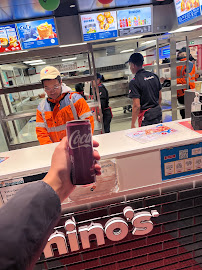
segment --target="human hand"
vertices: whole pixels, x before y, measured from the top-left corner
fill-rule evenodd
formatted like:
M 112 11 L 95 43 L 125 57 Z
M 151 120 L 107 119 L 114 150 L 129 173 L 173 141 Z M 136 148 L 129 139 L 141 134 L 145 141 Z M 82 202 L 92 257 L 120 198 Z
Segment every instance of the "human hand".
M 61 202 L 65 200 L 75 188 L 70 180 L 71 164 L 69 156 L 68 147 L 68 142 L 67 137 L 65 137 L 56 148 L 53 154 L 51 163 L 51 167 L 47 175 L 45 176 L 44 181 L 52 187 L 58 195 L 60 199 Z M 100 175 L 101 173 L 101 169 L 100 165 L 96 163 L 95 166 L 96 175 Z M 95 149 L 93 153 L 95 160 L 100 160 L 100 155 Z M 95 141 L 93 141 L 93 146 L 95 147 L 99 147 L 99 143 Z
M 163 84 L 166 79 L 167 78 L 161 77 L 160 80 L 161 84 Z

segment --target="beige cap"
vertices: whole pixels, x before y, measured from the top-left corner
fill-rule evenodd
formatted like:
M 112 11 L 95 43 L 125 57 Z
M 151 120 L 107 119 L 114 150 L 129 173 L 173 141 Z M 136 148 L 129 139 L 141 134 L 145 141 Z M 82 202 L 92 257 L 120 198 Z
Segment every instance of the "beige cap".
M 41 70 L 40 74 L 40 78 L 41 80 L 50 79 L 56 79 L 59 75 L 60 77 L 60 73 L 59 70 L 52 66 L 47 66 Z

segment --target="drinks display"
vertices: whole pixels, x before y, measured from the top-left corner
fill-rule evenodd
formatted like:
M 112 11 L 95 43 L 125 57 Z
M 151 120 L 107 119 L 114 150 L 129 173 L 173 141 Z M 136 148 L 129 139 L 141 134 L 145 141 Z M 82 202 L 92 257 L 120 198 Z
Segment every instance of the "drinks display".
M 142 8 L 137 8 L 122 10 L 117 11 L 118 32 L 119 37 L 124 36 L 138 34 L 149 33 L 147 32 L 152 32 L 152 11 L 151 7 L 140 7 Z
M 72 183 L 75 185 L 87 185 L 95 182 L 96 173 L 95 175 L 94 165 L 95 161 L 93 157 L 93 150 L 92 137 L 91 126 L 89 120 L 76 120 L 67 122 L 66 127 L 67 125 L 67 135 L 69 143 L 69 152 L 70 160 L 72 164 Z

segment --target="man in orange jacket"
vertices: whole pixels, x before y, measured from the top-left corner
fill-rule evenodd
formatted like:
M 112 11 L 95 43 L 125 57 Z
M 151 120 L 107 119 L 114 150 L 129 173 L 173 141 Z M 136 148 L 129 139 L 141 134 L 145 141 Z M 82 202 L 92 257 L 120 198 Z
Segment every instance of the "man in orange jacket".
M 177 66 L 177 84 L 186 84 L 186 65 L 181 65 L 183 66 Z M 189 63 L 189 89 L 195 89 L 195 66 L 190 60 Z M 180 49 L 177 56 L 177 60 L 182 61 L 186 61 L 186 56 L 187 56 L 185 47 L 184 47 Z M 184 90 L 186 90 L 186 88 L 178 90 L 177 91 L 177 98 L 179 103 L 183 105 L 184 105 Z M 181 109 L 180 112 L 182 119 L 186 118 L 185 117 L 185 109 Z
M 54 66 L 48 66 L 41 70 L 40 77 L 42 83 L 45 91 L 49 98 L 44 99 L 39 105 L 37 110 L 36 121 L 36 132 L 38 140 L 41 145 L 48 144 L 61 141 L 66 135 L 66 122 L 73 120 L 82 119 L 89 119 L 92 127 L 92 133 L 94 130 L 94 120 L 90 109 L 87 103 L 82 96 L 74 92 L 62 82 L 61 78 L 60 73 Z

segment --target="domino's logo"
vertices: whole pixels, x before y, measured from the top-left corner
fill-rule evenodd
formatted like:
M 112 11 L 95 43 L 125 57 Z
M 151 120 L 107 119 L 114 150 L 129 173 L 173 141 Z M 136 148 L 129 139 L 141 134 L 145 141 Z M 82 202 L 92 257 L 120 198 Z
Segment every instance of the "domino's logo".
M 49 70 L 45 70 L 44 74 L 45 72 L 45 75 L 48 71 Z

